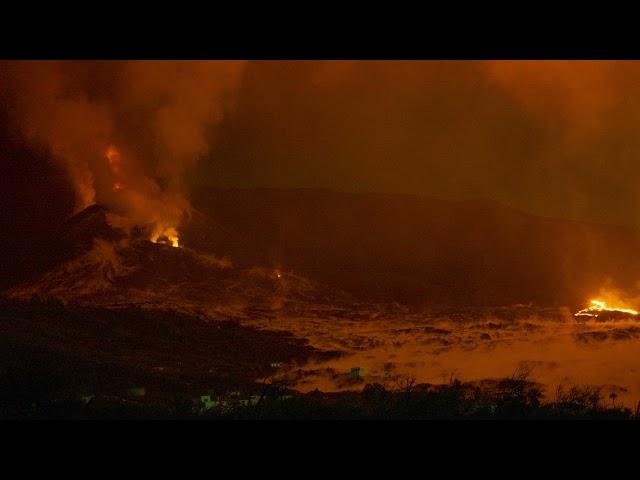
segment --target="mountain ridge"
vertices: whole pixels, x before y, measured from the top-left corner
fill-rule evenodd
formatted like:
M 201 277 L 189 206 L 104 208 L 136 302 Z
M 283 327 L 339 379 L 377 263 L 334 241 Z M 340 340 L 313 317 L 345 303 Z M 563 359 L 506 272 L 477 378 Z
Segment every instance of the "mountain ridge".
M 205 189 L 194 192 L 190 214 L 179 228 L 183 249 L 154 244 L 144 239 L 130 240 L 108 224 L 107 209 L 95 205 L 64 222 L 57 238 L 53 238 L 49 262 L 38 277 L 11 291 L 22 295 L 58 292 L 65 284 L 69 298 L 97 299 L 90 294 L 83 298 L 82 289 L 92 283 L 104 297 L 117 291 L 118 303 L 134 293 L 159 291 L 188 303 L 188 292 L 201 303 L 209 296 L 219 301 L 231 301 L 228 288 L 245 304 L 262 305 L 287 302 L 280 286 L 286 279 L 289 283 L 290 301 L 323 302 L 354 300 L 365 303 L 398 303 L 412 306 L 457 307 L 526 304 L 578 307 L 605 287 L 627 288 L 630 296 L 636 292 L 640 262 L 634 255 L 640 248 L 640 232 L 618 227 L 536 216 L 492 201 L 452 201 L 402 194 L 347 193 L 326 189 Z

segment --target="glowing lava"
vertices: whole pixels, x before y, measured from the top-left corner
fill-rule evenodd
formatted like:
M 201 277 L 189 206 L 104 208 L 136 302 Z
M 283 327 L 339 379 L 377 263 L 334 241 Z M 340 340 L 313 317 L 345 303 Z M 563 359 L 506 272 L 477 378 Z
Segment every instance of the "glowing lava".
M 179 242 L 179 236 L 176 228 L 172 227 L 167 227 L 167 228 L 155 230 L 151 236 L 150 240 L 154 243 L 161 243 L 170 245 L 173 247 L 180 247 Z
M 608 307 L 604 301 L 596 300 L 591 300 L 591 306 L 582 310 L 581 310 L 573 315 L 577 317 L 580 316 L 597 317 L 601 314 L 607 312 L 625 313 L 633 316 L 638 315 L 637 311 L 630 309 L 615 307 Z

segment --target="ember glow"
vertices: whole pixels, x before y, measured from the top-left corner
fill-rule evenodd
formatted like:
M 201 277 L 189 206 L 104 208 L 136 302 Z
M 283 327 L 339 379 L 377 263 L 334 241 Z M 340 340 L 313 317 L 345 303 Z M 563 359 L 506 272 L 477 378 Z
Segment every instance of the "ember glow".
M 634 316 L 638 315 L 638 312 L 636 310 L 618 307 L 608 307 L 605 301 L 597 300 L 593 299 L 595 300 L 591 300 L 591 306 L 579 311 L 574 314 L 574 316 L 579 317 L 584 316 L 597 318 L 605 312 L 622 313 L 628 314 Z
M 150 238 L 153 243 L 164 243 L 176 248 L 180 247 L 178 230 L 174 227 L 167 227 L 154 230 Z

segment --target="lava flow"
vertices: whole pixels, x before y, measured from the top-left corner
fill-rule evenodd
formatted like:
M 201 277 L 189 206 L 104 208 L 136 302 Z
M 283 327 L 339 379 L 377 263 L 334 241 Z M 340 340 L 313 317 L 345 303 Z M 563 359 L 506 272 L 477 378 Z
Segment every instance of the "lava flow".
M 638 315 L 638 312 L 632 309 L 621 308 L 617 307 L 608 307 L 604 301 L 596 300 L 591 300 L 591 306 L 575 313 L 574 316 L 577 317 L 584 316 L 597 318 L 604 313 L 613 313 L 626 314 L 634 316 Z

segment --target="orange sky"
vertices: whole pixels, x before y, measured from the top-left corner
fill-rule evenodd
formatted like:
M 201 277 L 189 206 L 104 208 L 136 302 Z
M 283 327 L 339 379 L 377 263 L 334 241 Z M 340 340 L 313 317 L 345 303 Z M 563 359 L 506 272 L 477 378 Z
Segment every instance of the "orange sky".
M 92 166 L 97 151 L 114 142 L 139 164 L 146 176 L 170 185 L 187 174 L 186 190 L 195 185 L 326 187 L 351 191 L 410 192 L 453 198 L 489 197 L 535 213 L 612 223 L 640 226 L 637 188 L 640 172 L 636 159 L 640 144 L 636 132 L 640 124 L 640 61 L 401 61 L 101 62 L 51 62 L 3 63 L 0 84 L 7 122 L 33 143 L 45 144 L 62 161 L 77 189 L 78 203 L 87 203 L 96 188 L 111 191 L 100 186 L 102 173 Z
M 219 185 L 306 186 L 338 188 L 344 190 L 424 193 L 449 198 L 490 197 L 534 213 L 639 226 L 637 187 L 640 171 L 636 159 L 640 146 L 636 132 L 640 126 L 640 82 L 640 62 L 586 61 L 373 61 L 291 62 L 250 62 L 245 71 L 235 105 L 221 125 L 218 140 L 210 155 L 200 164 L 199 182 Z

